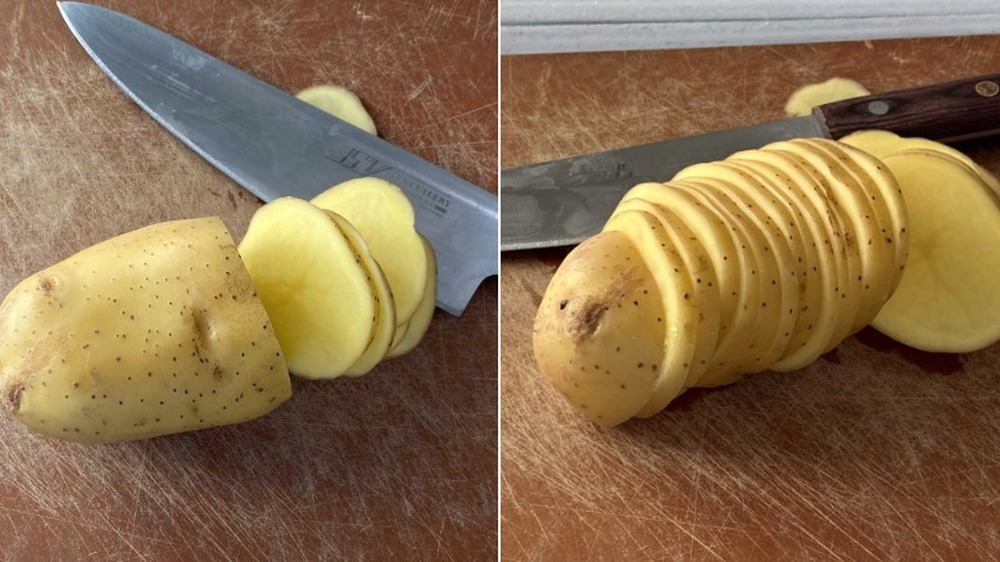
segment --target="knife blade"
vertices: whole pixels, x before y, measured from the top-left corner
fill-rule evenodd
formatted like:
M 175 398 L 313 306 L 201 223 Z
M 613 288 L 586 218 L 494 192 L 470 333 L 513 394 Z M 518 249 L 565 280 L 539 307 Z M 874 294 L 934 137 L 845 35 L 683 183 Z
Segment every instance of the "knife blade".
M 534 164 L 500 171 L 501 230 L 500 243 L 502 251 L 574 245 L 599 232 L 627 190 L 636 184 L 649 181 L 664 182 L 687 165 L 723 159 L 736 151 L 757 148 L 770 142 L 800 137 L 824 137 L 837 139 L 859 130 L 870 129 L 888 130 L 903 136 L 919 136 L 943 142 L 952 142 L 996 134 L 1000 128 L 1000 73 L 881 94 L 866 96 L 820 106 L 811 115 Z
M 336 183 L 361 176 L 377 176 L 399 186 L 413 203 L 417 229 L 432 243 L 438 260 L 437 306 L 454 315 L 461 315 L 482 280 L 497 273 L 498 197 L 435 165 L 380 138 L 356 128 L 235 67 L 138 20 L 106 8 L 74 2 L 59 2 L 60 11 L 75 37 L 106 74 L 149 115 L 223 173 L 264 201 L 287 195 L 309 199 Z

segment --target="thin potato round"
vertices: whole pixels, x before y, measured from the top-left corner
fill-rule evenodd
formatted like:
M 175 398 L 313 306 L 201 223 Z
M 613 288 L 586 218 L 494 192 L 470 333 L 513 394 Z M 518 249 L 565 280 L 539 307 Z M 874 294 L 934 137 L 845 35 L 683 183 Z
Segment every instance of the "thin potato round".
M 361 356 L 349 367 L 345 370 L 344 375 L 357 376 L 365 374 L 375 367 L 386 355 L 393 339 L 396 326 L 393 298 L 387 281 L 380 267 L 372 256 L 359 232 L 346 219 L 331 211 L 326 211 L 331 220 L 337 225 L 360 260 L 360 265 L 369 283 L 375 302 L 372 334 L 368 344 Z
M 885 157 L 883 161 L 897 179 L 907 201 L 911 237 L 909 258 L 900 283 L 872 324 L 876 329 L 909 346 L 928 351 L 958 353 L 974 351 L 1000 341 L 1000 296 L 996 284 L 1000 271 L 1000 209 L 990 189 L 974 171 L 957 160 L 929 151 L 905 150 Z
M 654 415 L 685 390 L 685 386 L 694 355 L 697 317 L 697 304 L 693 299 L 694 290 L 683 261 L 675 249 L 669 247 L 669 240 L 654 217 L 645 212 L 629 210 L 613 215 L 604 227 L 604 231 L 618 231 L 623 233 L 631 240 L 647 265 L 657 283 L 663 305 L 664 341 L 664 356 L 658 366 L 659 375 L 649 400 L 635 416 L 646 417 Z
M 415 217 L 411 203 L 399 188 L 387 181 L 373 177 L 362 177 L 336 185 L 316 196 L 311 202 L 318 207 L 333 211 L 346 218 L 360 232 L 388 280 L 396 308 L 396 321 L 399 326 L 408 321 L 415 311 L 424 292 L 426 280 L 426 254 L 420 237 L 414 226 Z
M 414 313 L 403 328 L 404 333 L 398 340 L 394 339 L 387 357 L 394 358 L 410 352 L 416 347 L 423 338 L 429 328 L 436 306 L 437 268 L 437 261 L 432 245 L 421 235 L 427 258 L 427 265 L 425 291 Z
M 718 280 L 713 266 L 702 243 L 671 211 L 647 200 L 633 198 L 620 202 L 614 214 L 629 210 L 644 211 L 657 219 L 671 246 L 681 258 L 689 276 L 693 293 L 691 297 L 697 308 L 695 339 L 695 349 L 685 384 L 686 388 L 693 386 L 709 366 L 716 349 L 720 322 Z
M 239 250 L 270 318 L 291 372 L 305 378 L 333 378 L 341 375 L 359 359 L 371 341 L 376 305 L 367 277 L 359 264 L 361 260 L 343 233 L 324 211 L 303 200 L 286 196 L 266 204 L 254 214 Z

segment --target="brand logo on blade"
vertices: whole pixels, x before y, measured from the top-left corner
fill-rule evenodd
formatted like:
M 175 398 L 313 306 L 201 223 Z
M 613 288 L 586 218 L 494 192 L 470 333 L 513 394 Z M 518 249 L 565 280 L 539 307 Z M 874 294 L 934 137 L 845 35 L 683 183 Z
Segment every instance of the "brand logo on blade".
M 406 193 L 415 205 L 440 217 L 444 217 L 448 211 L 451 200 L 449 196 L 413 178 L 402 171 L 372 155 L 358 148 L 354 147 L 339 155 L 327 154 L 327 157 L 344 167 L 362 176 L 370 176 L 382 178 L 396 185 Z

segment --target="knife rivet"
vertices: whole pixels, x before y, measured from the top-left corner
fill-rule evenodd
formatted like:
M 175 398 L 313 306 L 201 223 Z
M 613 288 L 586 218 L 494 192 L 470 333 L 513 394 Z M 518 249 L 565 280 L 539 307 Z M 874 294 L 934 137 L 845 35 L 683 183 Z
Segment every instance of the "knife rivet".
M 995 82 L 987 80 L 978 82 L 975 86 L 976 93 L 983 97 L 993 97 L 1000 93 L 1000 86 Z
M 874 115 L 884 115 L 888 113 L 889 109 L 889 104 L 884 101 L 878 100 L 877 101 L 873 101 L 868 104 L 867 108 L 870 113 Z

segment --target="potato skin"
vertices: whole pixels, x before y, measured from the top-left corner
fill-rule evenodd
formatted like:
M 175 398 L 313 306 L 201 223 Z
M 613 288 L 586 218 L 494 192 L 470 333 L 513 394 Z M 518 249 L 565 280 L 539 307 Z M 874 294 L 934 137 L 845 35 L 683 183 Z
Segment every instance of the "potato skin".
M 0 304 L 0 397 L 10 413 L 33 431 L 59 439 L 87 443 L 121 442 L 245 421 L 271 411 L 290 397 L 291 387 L 284 359 L 268 318 L 224 224 L 216 217 L 153 224 L 94 245 L 20 282 Z
M 633 417 L 649 399 L 664 358 L 665 325 L 662 302 L 655 280 L 633 244 L 621 232 L 607 231 L 587 240 L 572 251 L 554 275 L 536 315 L 533 333 L 534 354 L 541 373 L 584 415 L 601 425 L 612 426 Z

